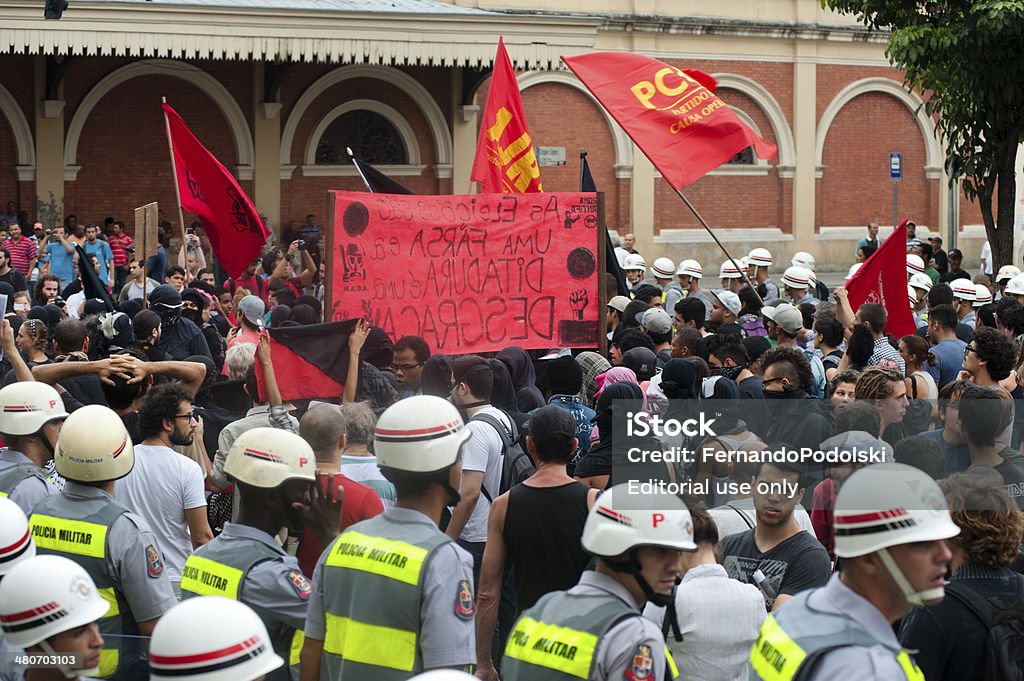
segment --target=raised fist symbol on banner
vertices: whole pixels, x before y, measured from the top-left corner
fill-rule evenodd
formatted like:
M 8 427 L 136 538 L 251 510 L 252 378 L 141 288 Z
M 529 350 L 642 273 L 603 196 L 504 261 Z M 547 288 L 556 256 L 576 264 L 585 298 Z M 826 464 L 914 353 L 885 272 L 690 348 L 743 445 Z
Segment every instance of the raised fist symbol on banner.
M 587 291 L 583 289 L 579 289 L 571 292 L 569 297 L 570 307 L 574 314 L 576 320 L 582 321 L 585 309 L 589 302 Z

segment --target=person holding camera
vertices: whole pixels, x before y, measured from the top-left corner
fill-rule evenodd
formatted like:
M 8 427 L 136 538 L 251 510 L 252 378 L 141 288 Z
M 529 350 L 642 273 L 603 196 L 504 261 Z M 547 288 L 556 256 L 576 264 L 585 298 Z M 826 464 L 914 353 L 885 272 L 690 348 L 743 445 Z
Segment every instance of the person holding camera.
M 207 266 L 207 262 L 205 256 L 200 237 L 196 233 L 194 226 L 186 229 L 185 241 L 183 245 L 179 250 L 178 263 L 185 271 L 185 284 L 187 285 L 197 278 L 199 271 Z
M 57 276 L 60 281 L 60 291 L 72 283 L 75 279 L 74 268 L 75 252 L 74 245 L 67 240 L 64 226 L 59 226 L 54 229 L 45 229 L 45 238 L 39 245 L 39 259 L 49 264 L 49 273 Z

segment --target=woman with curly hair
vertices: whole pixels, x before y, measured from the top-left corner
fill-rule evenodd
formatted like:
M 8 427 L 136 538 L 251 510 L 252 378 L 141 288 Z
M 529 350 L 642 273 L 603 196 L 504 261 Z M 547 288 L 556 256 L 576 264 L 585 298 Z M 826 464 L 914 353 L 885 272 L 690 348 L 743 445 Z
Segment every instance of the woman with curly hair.
M 916 649 L 915 659 L 929 681 L 958 681 L 964 679 L 992 678 L 1000 670 L 988 670 L 989 622 L 980 615 L 987 609 L 991 610 L 1018 607 L 1024 602 L 1024 577 L 1010 569 L 1019 552 L 1024 531 L 1024 516 L 1003 486 L 1003 480 L 996 471 L 986 467 L 975 467 L 939 482 L 947 501 L 952 519 L 960 527 L 960 534 L 948 541 L 953 554 L 950 566 L 951 575 L 944 600 L 935 605 L 914 608 L 903 621 L 900 633 L 901 644 L 909 649 Z

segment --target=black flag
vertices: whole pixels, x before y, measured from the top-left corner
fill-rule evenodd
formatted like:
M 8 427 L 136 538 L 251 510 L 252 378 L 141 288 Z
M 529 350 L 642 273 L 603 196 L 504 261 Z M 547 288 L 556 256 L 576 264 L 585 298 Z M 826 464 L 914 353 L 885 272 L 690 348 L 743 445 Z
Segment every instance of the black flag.
M 411 195 L 415 193 L 370 165 L 360 160 L 349 147 L 347 150 L 368 191 L 374 193 Z
M 629 297 L 629 289 L 625 275 L 618 262 L 610 236 L 606 229 L 606 271 L 614 276 L 616 280 L 618 295 Z M 598 192 L 590 170 L 586 151 L 581 149 L 580 156 L 581 161 L 580 182 L 580 192 Z
M 79 244 L 75 246 L 78 253 L 78 266 L 83 289 L 86 299 L 100 299 L 104 304 L 111 313 L 117 309 L 110 294 L 104 284 L 100 281 L 97 273 L 92 264 L 91 258 Z

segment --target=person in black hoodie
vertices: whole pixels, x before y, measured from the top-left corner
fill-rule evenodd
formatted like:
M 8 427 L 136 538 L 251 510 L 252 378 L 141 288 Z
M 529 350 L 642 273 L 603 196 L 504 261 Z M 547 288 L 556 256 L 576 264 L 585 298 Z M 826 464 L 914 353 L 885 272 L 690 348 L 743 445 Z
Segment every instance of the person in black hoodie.
M 451 391 L 452 363 L 452 357 L 445 354 L 432 354 L 423 364 L 421 375 L 421 390 L 423 395 L 431 395 L 447 399 Z
M 525 350 L 517 346 L 511 346 L 500 351 L 495 357 L 506 366 L 511 377 L 515 392 L 517 411 L 525 413 L 543 407 L 546 403 L 542 393 L 536 385 L 536 373 L 532 362 Z
M 832 425 L 822 402 L 811 397 L 808 392 L 813 380 L 810 365 L 803 351 L 788 347 L 777 347 L 764 354 L 761 361 L 764 383 L 764 397 L 767 401 L 768 426 L 765 439 L 769 445 L 782 442 L 788 443 L 799 449 L 806 448 L 815 449 L 832 435 Z

